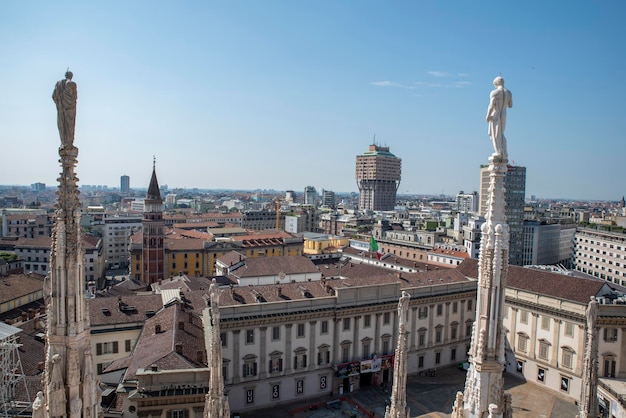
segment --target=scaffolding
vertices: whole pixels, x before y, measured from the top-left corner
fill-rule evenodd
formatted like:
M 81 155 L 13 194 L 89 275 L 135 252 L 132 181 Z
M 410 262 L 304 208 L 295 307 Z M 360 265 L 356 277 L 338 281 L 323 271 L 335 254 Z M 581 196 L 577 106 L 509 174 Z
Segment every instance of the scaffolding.
M 20 346 L 18 336 L 20 329 L 4 323 L 0 322 L 0 417 L 5 417 L 21 415 L 31 407 L 31 403 L 19 353 Z M 23 383 L 24 393 L 18 400 L 18 390 Z

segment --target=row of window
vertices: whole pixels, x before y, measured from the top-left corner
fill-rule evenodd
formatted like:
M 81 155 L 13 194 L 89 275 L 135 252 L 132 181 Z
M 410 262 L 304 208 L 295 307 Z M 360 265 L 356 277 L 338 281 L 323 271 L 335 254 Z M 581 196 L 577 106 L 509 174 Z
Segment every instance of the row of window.
M 255 333 L 254 329 L 247 329 L 245 332 L 245 344 L 255 344 Z M 296 326 L 296 338 L 304 338 L 306 333 L 305 323 L 298 323 Z M 272 326 L 271 331 L 272 341 L 278 341 L 281 337 L 281 326 Z M 352 318 L 344 318 L 342 322 L 342 331 L 348 331 L 351 329 Z M 324 320 L 320 322 L 320 334 L 328 334 L 328 320 Z M 427 317 L 428 313 L 428 307 L 420 307 L 418 310 L 418 318 L 422 319 Z M 371 328 L 371 315 L 363 315 L 363 328 Z M 390 325 L 391 321 L 391 313 L 386 311 L 383 315 L 383 325 Z M 451 323 L 451 339 L 456 339 L 458 323 Z M 222 344 L 223 348 L 228 346 L 227 333 L 221 333 Z M 437 316 L 442 316 L 442 304 L 437 305 Z M 436 328 L 438 335 L 443 331 L 443 326 L 439 324 Z M 468 320 L 469 331 L 465 333 L 471 336 L 471 327 L 472 321 Z M 453 302 L 453 312 L 457 313 L 457 302 Z M 425 334 L 427 328 L 422 328 L 419 335 Z M 468 303 L 469 310 L 471 310 L 472 302 L 470 299 Z M 436 342 L 440 342 L 438 337 Z
M 564 321 L 564 335 L 570 337 L 574 337 L 575 328 L 574 324 L 570 322 Z M 551 325 L 551 317 L 545 315 L 541 315 L 541 323 L 540 325 L 542 330 L 550 331 Z M 520 310 L 520 323 L 524 324 L 528 324 L 529 311 L 524 310 Z M 508 310 L 505 310 L 505 313 L 508 313 Z
M 275 384 L 273 384 L 271 389 L 270 394 L 272 400 L 276 400 L 280 399 L 281 386 L 280 382 Z M 253 404 L 255 400 L 255 392 L 254 388 L 246 388 L 246 404 Z M 297 380 L 295 383 L 295 391 L 296 395 L 300 395 L 304 394 L 305 388 L 305 384 L 304 380 Z M 324 375 L 319 377 L 319 390 L 326 390 L 328 386 L 329 382 L 329 377 Z M 188 417 L 185 415 L 181 416 L 171 417 L 173 418 Z
M 119 351 L 119 345 L 118 341 L 111 341 L 113 342 L 96 343 L 96 355 L 117 354 Z M 132 340 L 128 339 L 124 341 L 125 352 L 130 352 L 132 349 Z
M 569 393 L 570 383 L 571 379 L 570 377 L 561 375 L 560 386 L 560 390 L 564 392 Z M 548 370 L 544 368 L 537 368 L 537 381 L 541 383 L 545 383 L 547 376 Z M 524 365 L 524 361 L 517 361 L 516 369 L 518 373 L 523 374 Z

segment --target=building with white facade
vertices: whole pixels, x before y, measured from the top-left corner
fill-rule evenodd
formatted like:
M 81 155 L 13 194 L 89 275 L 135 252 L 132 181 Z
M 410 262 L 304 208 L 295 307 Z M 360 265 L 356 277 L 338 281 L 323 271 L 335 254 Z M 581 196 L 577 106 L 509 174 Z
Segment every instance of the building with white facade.
M 51 236 L 54 220 L 53 214 L 48 214 L 44 209 L 3 209 L 0 217 L 2 224 L 0 236 L 7 237 L 32 238 L 49 237 Z
M 106 268 L 118 267 L 118 268 L 127 266 L 129 262 L 129 252 L 130 236 L 136 231 L 141 229 L 143 217 L 140 214 L 135 216 L 109 216 L 105 217 L 103 230 L 105 251 L 104 252 Z
M 477 191 L 470 193 L 464 193 L 464 191 L 460 191 L 456 197 L 456 210 L 460 212 L 467 213 L 477 213 L 479 209 L 479 204 L 480 200 L 479 195 Z
M 576 233 L 575 240 L 574 257 L 575 269 L 582 272 L 604 280 L 626 286 L 626 234 L 622 233 L 606 231 L 588 228 L 579 228 Z
M 622 412 L 613 416 L 625 416 L 626 400 L 626 388 L 622 385 L 626 375 L 626 296 L 618 289 L 612 288 L 610 283 L 587 276 L 567 275 L 529 268 L 509 266 L 503 325 L 507 330 L 506 363 L 506 373 L 518 376 L 577 401 L 580 399 L 585 345 L 586 325 L 585 311 L 592 295 L 599 301 L 597 322 L 599 341 L 598 376 L 602 376 L 598 388 L 599 404 L 615 404 L 615 410 Z M 469 278 L 477 277 L 478 261 L 469 259 L 458 268 Z
M 523 265 L 541 265 L 560 264 L 566 267 L 570 267 L 572 263 L 574 237 L 576 230 L 575 224 L 571 223 L 567 224 L 532 221 L 524 221 L 523 226 Z

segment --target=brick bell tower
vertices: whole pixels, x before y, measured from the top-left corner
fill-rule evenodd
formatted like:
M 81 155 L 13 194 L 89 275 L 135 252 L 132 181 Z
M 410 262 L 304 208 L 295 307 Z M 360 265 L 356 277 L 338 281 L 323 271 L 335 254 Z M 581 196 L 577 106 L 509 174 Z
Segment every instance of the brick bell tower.
M 142 264 L 142 280 L 147 284 L 153 283 L 165 278 L 164 273 L 165 264 L 164 245 L 165 228 L 163 218 L 163 203 L 156 174 L 155 163 L 155 159 L 153 162 L 153 170 L 148 191 L 145 201 L 144 214 L 142 223 L 143 235 Z

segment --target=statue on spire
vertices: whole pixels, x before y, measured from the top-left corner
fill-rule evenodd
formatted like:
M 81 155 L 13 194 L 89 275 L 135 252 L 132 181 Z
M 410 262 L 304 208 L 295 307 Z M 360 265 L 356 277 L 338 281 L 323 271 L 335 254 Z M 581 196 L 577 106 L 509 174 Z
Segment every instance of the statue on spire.
M 507 145 L 504 133 L 506 122 L 506 109 L 512 107 L 512 93 L 504 87 L 504 80 L 500 75 L 494 79 L 493 84 L 495 88 L 490 94 L 490 100 L 487 112 L 486 120 L 489 126 L 488 133 L 493 143 L 496 155 L 506 158 L 507 154 Z

